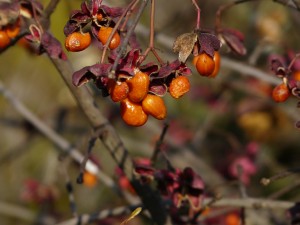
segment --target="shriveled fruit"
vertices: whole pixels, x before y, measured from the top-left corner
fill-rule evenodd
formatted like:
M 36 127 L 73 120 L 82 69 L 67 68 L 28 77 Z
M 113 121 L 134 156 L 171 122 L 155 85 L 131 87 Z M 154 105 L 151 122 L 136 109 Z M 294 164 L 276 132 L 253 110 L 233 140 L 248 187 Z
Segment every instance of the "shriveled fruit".
M 282 83 L 280 84 L 273 89 L 272 93 L 272 97 L 274 101 L 279 102 L 283 102 L 287 100 L 290 95 L 291 94 L 289 89 L 287 85 L 284 83 Z
M 97 183 L 97 179 L 96 175 L 93 174 L 89 172 L 85 171 L 83 175 L 83 184 L 88 187 L 94 187 Z
M 189 79 L 185 76 L 179 76 L 175 78 L 171 81 L 169 88 L 169 92 L 172 97 L 177 99 L 184 95 L 186 93 L 190 90 L 190 84 Z
M 155 118 L 160 120 L 165 119 L 167 114 L 167 110 L 164 102 L 162 98 L 156 95 L 150 94 L 148 94 L 144 99 L 142 102 L 142 107 L 145 113 L 146 113 L 154 117 Z
M 129 89 L 128 98 L 133 102 L 141 102 L 146 96 L 148 92 L 149 88 L 150 80 L 149 76 L 145 73 L 139 71 L 130 79 L 126 81 L 129 87 Z
M 198 72 L 201 76 L 208 76 L 212 74 L 215 68 L 215 63 L 212 57 L 206 54 L 207 53 L 203 53 L 199 55 L 198 58 L 196 65 L 196 68 Z
M 109 27 L 101 27 L 98 33 L 98 37 L 101 43 L 104 45 L 107 43 L 109 37 L 112 32 L 113 28 Z M 108 47 L 113 50 L 119 46 L 121 40 L 120 39 L 120 35 L 116 32 L 115 32 L 112 38 L 110 43 L 109 43 Z
M 66 40 L 65 41 L 65 46 L 68 51 L 75 52 L 81 51 L 85 49 L 90 45 L 91 41 L 91 37 L 90 33 L 88 33 L 74 32 L 67 36 Z
M 137 103 L 132 102 L 127 98 L 122 101 L 121 102 L 120 106 L 121 110 L 121 116 L 123 120 L 127 125 L 134 126 L 141 126 L 145 124 L 147 122 L 148 116 L 143 110 L 142 105 Z
M 10 43 L 10 39 L 6 32 L 2 30 L 0 30 L 0 48 L 4 48 Z
M 213 72 L 208 76 L 211 78 L 213 78 L 217 76 L 219 72 L 220 68 L 221 59 L 220 55 L 218 51 L 215 51 L 214 54 L 213 60 L 215 64 Z
M 128 84 L 125 82 L 120 82 L 113 80 L 109 80 L 108 85 L 108 90 L 111 98 L 114 102 L 118 102 L 123 100 L 127 97 L 129 90 Z

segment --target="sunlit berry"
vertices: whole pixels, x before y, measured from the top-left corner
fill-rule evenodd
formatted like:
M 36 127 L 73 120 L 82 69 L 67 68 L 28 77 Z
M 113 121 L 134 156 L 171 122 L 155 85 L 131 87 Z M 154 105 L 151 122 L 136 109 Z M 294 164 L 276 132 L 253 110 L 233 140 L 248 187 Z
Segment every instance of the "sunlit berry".
M 96 175 L 93 174 L 87 171 L 85 171 L 83 175 L 83 184 L 88 187 L 94 187 L 97 183 L 98 180 Z
M 139 71 L 130 79 L 129 79 L 126 81 L 128 85 L 129 89 L 128 98 L 133 102 L 141 102 L 146 96 L 149 90 L 150 79 L 148 75 L 145 73 Z
M 107 42 L 109 37 L 112 32 L 113 28 L 109 27 L 101 27 L 98 33 L 98 38 L 103 45 L 105 45 Z M 108 47 L 112 50 L 118 47 L 121 41 L 120 36 L 117 31 L 116 31 L 113 36 L 110 43 L 109 43 Z
M 197 58 L 198 58 L 196 64 L 196 68 L 198 72 L 201 76 L 207 76 L 211 75 L 214 71 L 215 67 L 215 63 L 212 57 L 205 53 L 201 53 Z
M 0 49 L 3 48 L 4 48 L 9 45 L 10 41 L 10 39 L 6 32 L 2 30 L 0 30 Z
M 235 213 L 228 213 L 230 214 L 226 215 L 225 220 L 225 225 L 240 225 L 240 221 L 241 223 L 239 216 Z
M 68 51 L 75 52 L 81 51 L 87 48 L 91 43 L 91 37 L 90 33 L 88 33 L 74 32 L 67 36 L 66 40 L 65 41 L 65 46 Z
M 126 82 L 122 82 L 116 81 L 112 79 L 108 81 L 108 89 L 111 99 L 115 102 L 119 102 L 123 100 L 127 97 L 129 90 L 128 84 Z
M 296 81 L 300 81 L 300 70 L 298 71 L 293 72 L 292 77 L 293 75 L 293 77 Z
M 156 95 L 150 94 L 148 94 L 144 99 L 142 102 L 142 107 L 145 113 L 146 113 L 154 117 L 155 118 L 160 120 L 165 119 L 167 114 L 167 110 L 164 102 L 162 98 Z
M 179 76 L 175 78 L 171 81 L 169 88 L 169 92 L 172 97 L 177 99 L 181 97 L 190 90 L 190 84 L 189 79 L 185 76 Z
M 121 116 L 123 120 L 127 125 L 134 126 L 140 126 L 144 125 L 147 121 L 148 117 L 148 115 L 144 112 L 141 104 L 132 102 L 127 98 L 122 101 L 121 102 L 120 106 L 121 110 Z
M 280 84 L 273 89 L 272 93 L 272 97 L 274 101 L 278 102 L 282 102 L 286 101 L 291 94 L 289 89 L 287 85 L 284 83 L 282 83 Z

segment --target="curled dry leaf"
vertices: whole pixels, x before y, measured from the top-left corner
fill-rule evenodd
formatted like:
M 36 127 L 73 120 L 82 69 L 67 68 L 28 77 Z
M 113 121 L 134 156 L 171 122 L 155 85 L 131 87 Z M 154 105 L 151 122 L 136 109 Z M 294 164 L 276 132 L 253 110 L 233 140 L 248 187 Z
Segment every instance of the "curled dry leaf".
M 248 52 L 247 51 L 244 45 L 244 35 L 240 32 L 238 30 L 226 28 L 221 30 L 220 34 L 223 40 L 231 50 L 239 55 L 244 55 Z
M 213 59 L 214 55 L 214 52 L 219 50 L 219 49 L 221 46 L 220 40 L 213 34 L 201 32 L 199 32 L 197 33 L 200 46 L 199 53 L 205 53 L 212 57 Z
M 179 54 L 178 58 L 180 62 L 186 62 L 187 59 L 189 55 L 190 55 L 197 40 L 197 34 L 195 33 L 185 33 L 177 37 L 173 45 L 173 50 L 174 52 L 178 52 Z

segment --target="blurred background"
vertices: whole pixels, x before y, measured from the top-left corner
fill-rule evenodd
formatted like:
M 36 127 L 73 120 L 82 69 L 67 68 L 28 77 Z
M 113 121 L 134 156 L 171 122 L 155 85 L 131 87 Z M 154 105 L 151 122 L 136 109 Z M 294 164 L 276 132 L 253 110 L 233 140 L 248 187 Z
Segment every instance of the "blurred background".
M 299 184 L 299 175 L 294 175 L 272 183 L 266 187 L 260 184 L 261 177 L 269 177 L 287 169 L 299 168 L 300 131 L 294 125 L 300 118 L 296 97 L 289 98 L 287 102 L 278 104 L 273 101 L 270 95 L 274 85 L 235 70 L 226 64 L 226 60 L 250 65 L 265 72 L 266 76 L 272 76 L 269 68 L 268 59 L 269 54 L 283 54 L 288 50 L 299 51 L 299 31 L 300 19 L 299 12 L 270 1 L 255 1 L 235 6 L 223 14 L 222 24 L 227 27 L 235 28 L 244 33 L 247 54 L 242 57 L 231 54 L 224 45 L 219 52 L 225 61 L 217 78 L 209 79 L 199 76 L 189 58 L 187 64 L 192 68 L 191 91 L 179 100 L 174 99 L 167 94 L 164 98 L 168 111 L 167 121 L 158 121 L 152 118 L 143 127 L 133 128 L 124 124 L 120 117 L 119 106 L 108 98 L 103 98 L 91 84 L 90 88 L 101 110 L 109 119 L 120 135 L 130 153 L 135 157 L 150 157 L 165 123 L 170 125 L 165 139 L 164 150 L 175 167 L 182 168 L 189 166 L 202 176 L 208 189 L 218 187 L 227 197 L 232 196 L 238 197 L 237 186 L 233 183 L 239 177 L 233 166 L 239 161 L 243 166 L 243 175 L 240 179 L 244 182 L 248 196 L 293 201 L 300 201 Z M 65 186 L 66 182 L 65 169 L 74 185 L 74 192 L 78 213 L 92 213 L 105 209 L 128 204 L 125 200 L 99 181 L 92 187 L 76 184 L 76 179 L 79 173 L 79 165 L 67 157 L 63 163 L 58 160 L 62 152 L 21 116 L 4 97 L 0 95 L 0 224 L 39 224 L 38 219 L 47 216 L 54 218 L 56 222 L 71 218 L 68 196 Z M 79 109 L 65 84 L 49 59 L 45 55 L 35 56 L 24 43 L 20 42 L 0 55 L 0 81 L 25 105 L 37 116 L 83 153 L 92 133 L 89 123 Z M 161 57 L 166 60 L 174 60 L 178 57 L 172 50 L 173 42 L 178 35 L 191 31 L 195 28 L 196 12 L 190 1 L 174 0 L 157 1 L 156 19 L 156 47 Z M 70 11 L 80 7 L 81 0 L 68 0 L 60 2 L 51 19 L 51 32 L 64 44 L 63 28 L 69 17 Z M 118 184 L 119 180 L 115 164 L 103 146 L 97 141 L 93 153 L 93 158 L 106 174 Z M 100 60 L 101 53 L 95 44 L 82 52 L 67 54 L 75 70 L 95 63 Z M 215 14 L 219 6 L 231 1 L 198 1 L 201 8 L 201 24 L 203 28 L 214 29 Z M 149 5 L 137 29 L 138 38 L 145 50 L 148 42 Z M 264 223 L 255 222 L 251 224 L 289 224 L 285 211 L 278 212 L 268 211 Z M 125 6 L 127 1 L 105 1 L 112 6 Z M 107 224 L 120 224 L 121 219 L 107 221 Z M 142 224 L 147 222 L 138 219 L 131 223 Z M 11 205 L 26 210 L 18 212 L 16 207 L 8 210 Z M 41 1 L 45 6 L 48 1 Z

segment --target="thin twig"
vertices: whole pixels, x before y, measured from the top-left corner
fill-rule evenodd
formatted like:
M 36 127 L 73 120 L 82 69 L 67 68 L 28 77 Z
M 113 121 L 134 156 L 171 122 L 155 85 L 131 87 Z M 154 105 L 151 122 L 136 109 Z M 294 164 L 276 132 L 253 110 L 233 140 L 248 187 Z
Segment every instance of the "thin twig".
M 286 171 L 281 172 L 269 178 L 262 178 L 261 180 L 261 184 L 263 184 L 265 186 L 269 185 L 271 182 L 276 181 L 280 179 L 282 179 L 292 175 L 295 175 L 296 173 L 300 173 L 300 168 L 295 168 L 297 169 L 290 169 Z
M 155 34 L 155 0 L 151 0 L 151 6 L 150 23 L 150 34 L 149 45 L 148 47 L 139 59 L 139 61 L 138 63 L 140 64 L 145 60 L 149 53 L 151 51 L 157 60 L 160 64 L 161 65 L 165 64 L 164 63 L 164 62 L 160 57 L 157 52 L 155 48 L 154 40 Z
M 121 22 L 128 12 L 133 7 L 131 6 L 136 5 L 134 4 L 140 0 L 133 0 L 125 9 L 122 14 L 119 18 L 117 22 L 109 36 L 104 46 L 101 58 L 101 61 L 99 62 L 103 63 L 106 55 L 106 53 L 113 37 L 119 27 L 121 23 Z
M 277 199 L 286 194 L 292 191 L 293 189 L 298 188 L 299 188 L 300 184 L 300 180 L 296 180 L 294 184 L 288 185 L 276 192 L 271 194 L 271 195 L 268 196 L 268 199 Z
M 221 30 L 221 17 L 224 11 L 225 11 L 234 6 L 242 3 L 256 1 L 260 1 L 258 0 L 235 0 L 237 1 L 227 3 L 223 5 L 221 5 L 216 13 L 215 24 L 215 28 L 217 32 L 220 28 Z
M 156 143 L 155 148 L 153 154 L 151 158 L 152 163 L 155 163 L 157 159 L 158 155 L 161 150 L 161 147 L 166 134 L 169 127 L 169 124 L 167 123 L 165 123 L 159 139 Z
M 284 210 L 288 209 L 294 205 L 295 204 L 294 202 L 286 201 L 281 201 L 271 200 L 259 198 L 247 198 L 243 199 L 237 198 L 238 199 L 230 198 L 222 198 L 214 203 L 213 206 L 216 207 L 234 207 L 238 208 L 245 207 L 243 208 L 262 209 L 279 209 Z M 211 201 L 210 197 L 209 199 L 205 199 L 204 204 L 205 204 Z
M 124 52 L 126 51 L 127 45 L 131 36 L 135 29 L 147 4 L 148 4 L 149 0 L 143 0 L 141 5 L 132 24 L 127 33 L 122 44 L 121 44 L 119 52 L 115 60 L 110 73 L 108 78 L 115 79 L 115 73 L 121 57 Z
M 81 163 L 84 158 L 84 156 L 66 140 L 58 134 L 35 115 L 21 102 L 7 89 L 0 80 L 0 92 L 19 113 L 29 122 L 40 132 L 56 145 L 62 152 L 70 155 L 76 162 Z M 98 175 L 99 179 L 103 181 L 107 186 L 112 187 L 114 186 L 114 181 L 108 176 L 101 171 L 99 169 L 90 159 L 87 163 L 86 169 L 90 172 Z
M 201 10 L 199 6 L 196 1 L 197 0 L 192 0 L 192 2 L 195 7 L 197 11 L 197 15 L 196 26 L 196 30 L 200 30 L 201 24 Z
M 47 6 L 44 11 L 44 15 L 43 15 L 45 19 L 49 19 L 52 14 L 55 10 L 57 6 L 60 1 L 61 0 L 50 0 L 49 4 Z
M 37 222 L 37 213 L 31 210 L 27 208 L 29 207 L 24 207 L 10 203 L 1 201 L 0 204 L 0 214 L 7 217 L 11 217 L 17 219 L 22 220 L 23 222 L 19 224 L 23 224 L 24 221 L 29 222 L 32 224 L 38 223 L 39 224 L 50 225 L 55 223 L 55 219 L 44 215 L 45 216 L 41 217 L 39 221 Z

